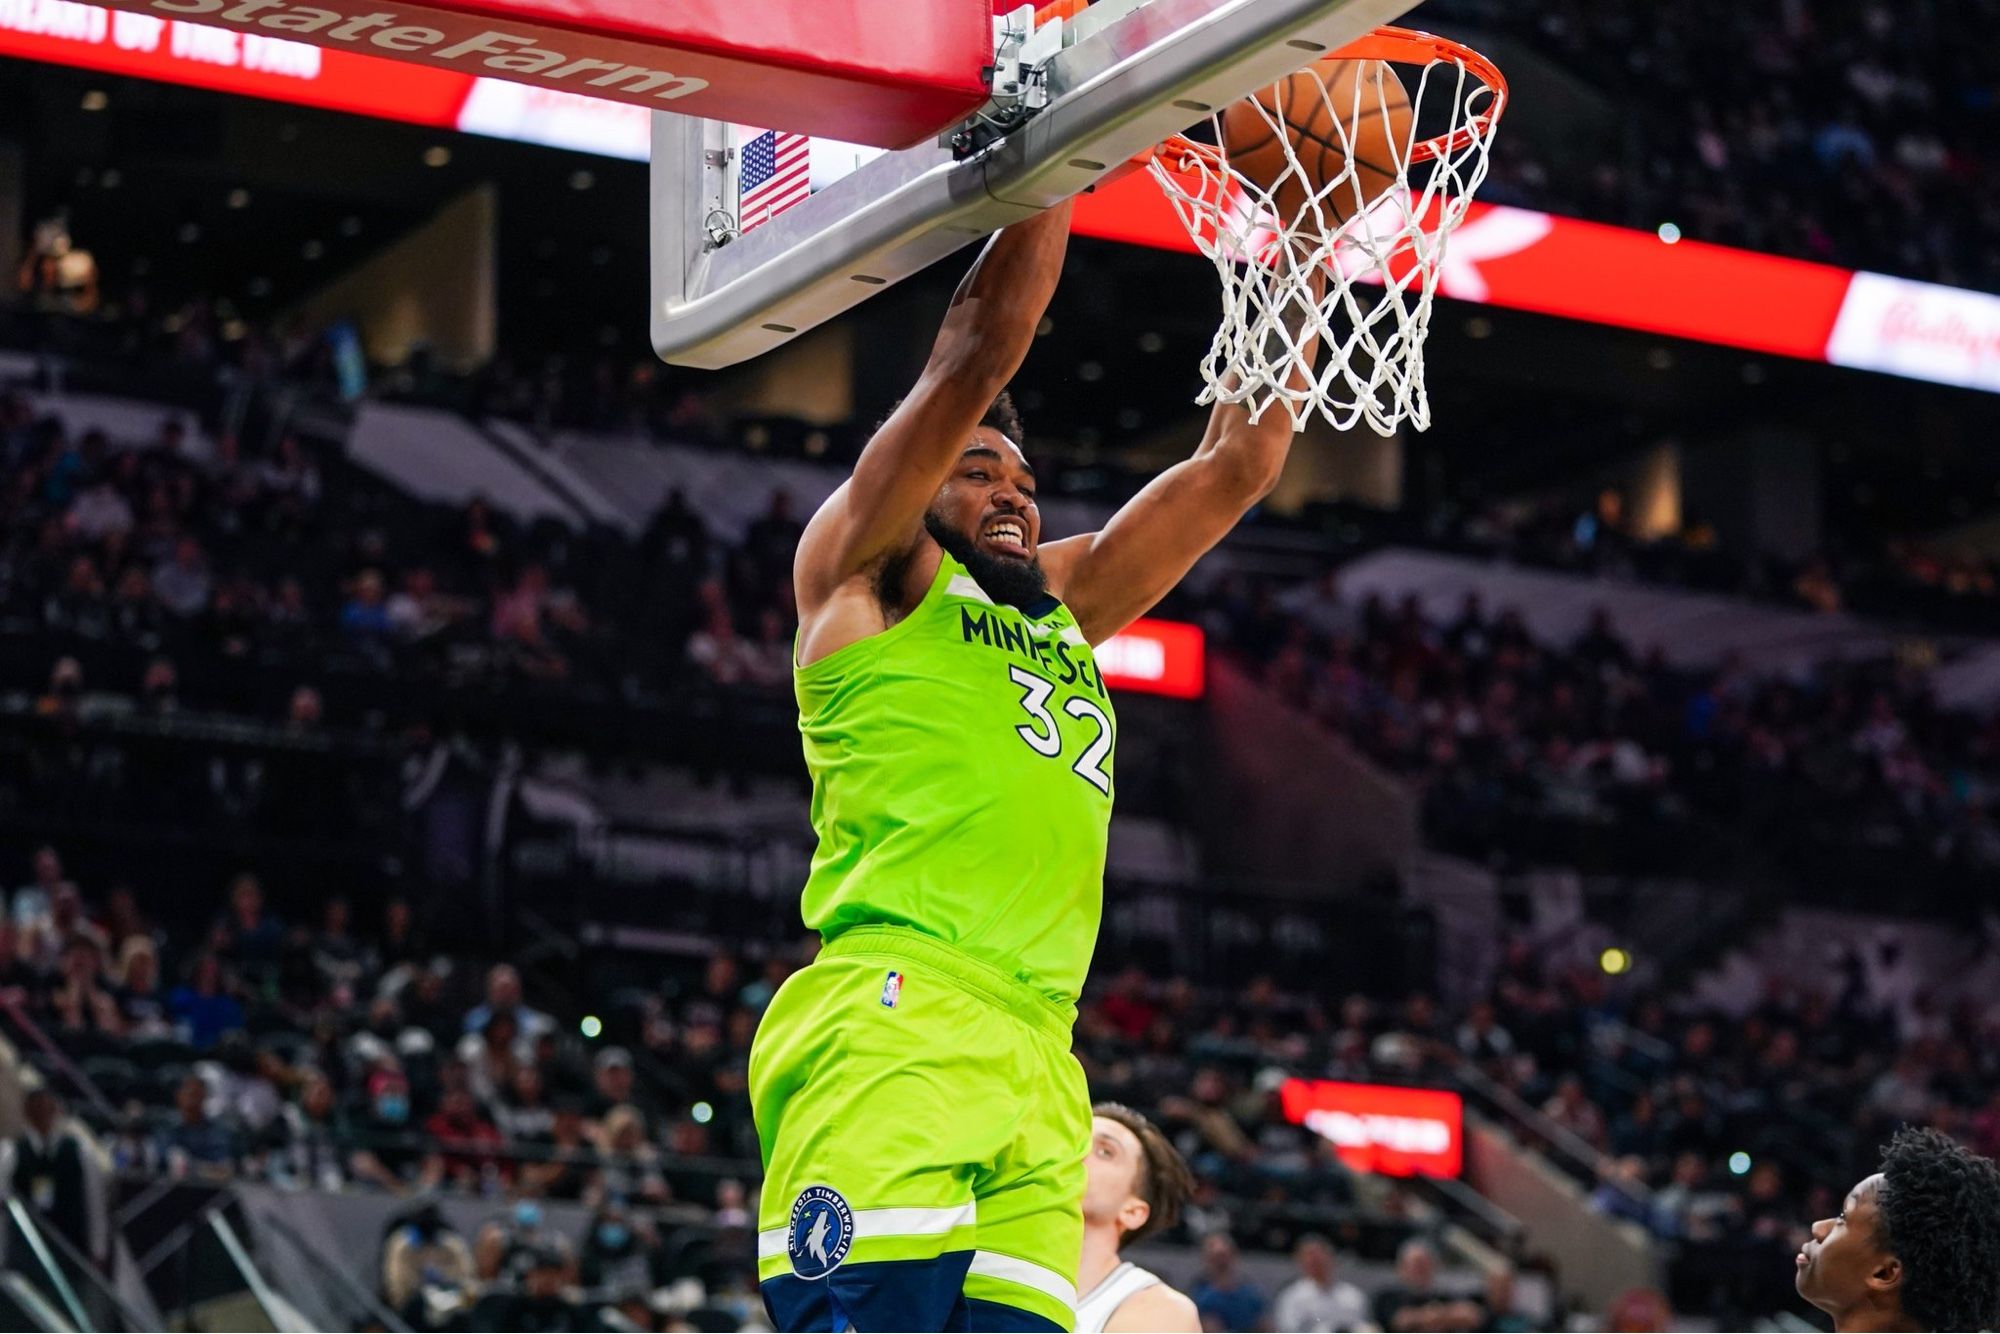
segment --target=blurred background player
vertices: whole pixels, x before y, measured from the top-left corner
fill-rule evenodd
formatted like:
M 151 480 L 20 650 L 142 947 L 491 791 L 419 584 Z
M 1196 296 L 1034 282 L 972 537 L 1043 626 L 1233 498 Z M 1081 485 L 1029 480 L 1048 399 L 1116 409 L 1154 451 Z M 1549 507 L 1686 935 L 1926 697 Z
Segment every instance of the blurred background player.
M 1092 1141 L 1086 1161 L 1083 1251 L 1078 1273 L 1077 1331 L 1082 1334 L 1104 1331 L 1200 1331 L 1202 1324 L 1192 1301 L 1149 1271 L 1122 1259 L 1123 1247 L 1174 1226 L 1193 1188 L 1193 1177 L 1183 1159 L 1157 1127 L 1142 1114 L 1120 1104 L 1106 1102 L 1093 1107 Z
M 1799 1295 L 1832 1317 L 1836 1332 L 1908 1330 L 1989 1330 L 2000 1326 L 2000 1168 L 1935 1130 L 1905 1128 L 1887 1146 L 1880 1170 L 1851 1189 L 1838 1216 L 1818 1221 L 1796 1259 Z

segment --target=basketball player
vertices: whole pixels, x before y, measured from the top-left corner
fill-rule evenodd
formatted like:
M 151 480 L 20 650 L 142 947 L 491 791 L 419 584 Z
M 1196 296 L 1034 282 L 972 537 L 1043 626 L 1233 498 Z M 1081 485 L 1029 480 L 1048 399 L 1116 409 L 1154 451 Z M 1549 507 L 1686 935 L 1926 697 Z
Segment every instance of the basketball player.
M 1192 1302 L 1150 1272 L 1119 1258 L 1124 1246 L 1172 1226 L 1193 1189 L 1192 1175 L 1176 1150 L 1145 1116 L 1120 1104 L 1105 1102 L 1093 1108 L 1092 1142 L 1086 1161 L 1086 1186 L 1082 1210 L 1084 1229 L 1076 1323 L 1078 1334 L 1124 1331 L 1156 1331 L 1160 1334 L 1198 1333 L 1203 1325 Z
M 1070 1051 L 1075 1007 L 1098 931 L 1116 735 L 1114 708 L 1091 651 L 1157 602 L 1276 482 L 1293 438 L 1287 415 L 1218 407 L 1194 456 L 1159 475 L 1099 532 L 1043 544 L 1033 473 L 1005 387 L 1023 360 L 1061 273 L 1072 210 L 1067 202 L 997 235 L 958 288 L 921 379 L 865 448 L 851 476 L 810 521 L 796 559 L 796 689 L 818 841 L 802 912 L 826 942 L 816 962 L 787 981 L 765 1014 L 751 1056 L 750 1089 L 767 1175 L 760 1213 L 760 1280 L 778 1329 L 1067 1329 L 1073 1322 L 1091 1112 L 1083 1073 Z
M 1968 1331 L 2000 1329 L 2000 1168 L 1933 1129 L 1899 1130 L 1887 1147 L 1880 1171 L 1857 1184 L 1847 1196 L 1840 1216 L 1818 1221 L 1796 1259 L 1799 1295 L 1832 1317 L 1836 1334 L 1866 1331 Z

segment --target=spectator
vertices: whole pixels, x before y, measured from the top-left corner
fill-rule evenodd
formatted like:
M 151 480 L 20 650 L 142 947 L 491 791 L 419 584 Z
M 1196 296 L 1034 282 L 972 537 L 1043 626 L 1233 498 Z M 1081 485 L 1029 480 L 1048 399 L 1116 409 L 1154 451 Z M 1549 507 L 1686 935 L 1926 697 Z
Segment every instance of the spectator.
M 69 529 L 79 539 L 94 546 L 114 536 L 121 538 L 131 532 L 135 519 L 129 502 L 107 475 L 84 488 L 71 505 L 67 518 Z
M 1487 1272 L 1484 1298 L 1481 1305 L 1480 1318 L 1474 1328 L 1493 1334 L 1521 1334 L 1544 1327 L 1522 1311 L 1516 1288 L 1516 1275 L 1512 1266 L 1503 1262 Z
M 193 1175 L 219 1180 L 232 1176 L 242 1149 L 238 1138 L 230 1126 L 212 1117 L 207 1109 L 208 1087 L 200 1076 L 191 1074 L 182 1080 L 175 1094 L 176 1121 L 162 1136 L 160 1150 L 170 1172 L 177 1176 Z
M 1559 1082 L 1554 1093 L 1541 1109 L 1546 1116 L 1594 1148 L 1600 1148 L 1606 1143 L 1606 1130 L 1603 1115 L 1589 1098 L 1580 1079 L 1574 1075 L 1566 1075 Z
M 1436 1255 L 1425 1241 L 1412 1238 L 1398 1250 L 1395 1282 L 1377 1293 L 1374 1302 L 1375 1323 L 1383 1330 L 1395 1334 L 1411 1331 L 1467 1331 L 1477 1329 L 1484 1314 L 1477 1303 L 1439 1293 L 1435 1288 Z
M 190 1045 L 199 1050 L 206 1050 L 215 1046 L 225 1034 L 242 1030 L 245 1023 L 244 1011 L 240 1002 L 229 992 L 221 962 L 214 954 L 202 954 L 194 962 L 189 982 L 175 989 L 168 1001 L 168 1009 Z
M 95 1151 L 66 1116 L 57 1094 L 44 1086 L 36 1086 L 25 1095 L 22 1133 L 0 1145 L 0 1185 L 8 1197 L 23 1200 L 83 1254 L 102 1266 L 110 1260 L 109 1192 Z
M 338 1191 L 349 1181 L 349 1163 L 353 1131 L 341 1111 L 332 1085 L 325 1075 L 316 1071 L 305 1074 L 298 1099 L 282 1109 L 283 1139 L 270 1164 L 274 1179 L 290 1188 Z
M 426 1296 L 435 1291 L 439 1307 L 448 1310 L 458 1305 L 475 1286 L 473 1252 L 462 1236 L 449 1225 L 438 1205 L 432 1201 L 416 1211 L 390 1233 L 384 1245 L 381 1266 L 381 1290 L 384 1303 L 413 1328 L 429 1328 L 435 1323 L 425 1305 Z
M 462 1030 L 467 1033 L 482 1033 L 492 1015 L 504 1013 L 512 1016 L 522 1037 L 530 1041 L 555 1028 L 549 1016 L 524 1004 L 522 984 L 518 971 L 509 964 L 498 964 L 488 971 L 485 987 L 485 1001 L 466 1014 Z
M 1253 1331 L 1261 1329 L 1266 1302 L 1263 1294 L 1241 1273 L 1237 1248 L 1229 1236 L 1218 1234 L 1207 1237 L 1202 1244 L 1202 1277 L 1190 1295 L 1202 1319 L 1204 1329 L 1212 1331 Z
M 318 469 L 306 456 L 298 440 L 289 434 L 280 439 L 275 456 L 265 462 L 258 471 L 257 481 L 264 495 L 275 502 L 296 509 L 310 507 L 320 500 L 321 479 Z
M 1367 1299 L 1358 1287 L 1337 1278 L 1335 1251 L 1328 1240 L 1315 1234 L 1301 1238 L 1293 1254 L 1300 1276 L 1278 1293 L 1271 1310 L 1275 1329 L 1290 1331 L 1358 1331 L 1368 1326 L 1371 1316 Z
M 646 1109 L 640 1108 L 634 1100 L 637 1094 L 632 1055 L 623 1047 L 607 1047 L 599 1052 L 593 1063 L 593 1088 L 585 1106 L 592 1121 L 602 1121 L 614 1108 L 631 1105 L 644 1116 Z
M 39 1002 L 39 994 L 46 985 L 47 975 L 22 957 L 18 932 L 12 922 L 0 915 L 0 993 L 15 992 L 32 1005 Z
M 385 600 L 385 586 L 380 570 L 368 569 L 354 579 L 350 596 L 340 611 L 340 626 L 351 639 L 362 641 L 388 638 L 397 630 L 396 622 Z
M 66 217 L 59 215 L 36 224 L 33 241 L 21 263 L 16 284 L 38 310 L 67 316 L 85 316 L 96 312 L 99 299 L 99 271 L 92 252 L 74 246 Z
M 173 1023 L 166 1000 L 160 992 L 157 953 L 151 940 L 144 936 L 131 936 L 126 939 L 119 970 L 122 981 L 114 988 L 113 995 L 128 1038 L 135 1041 L 170 1037 L 173 1031 Z
M 421 567 L 404 572 L 400 589 L 387 600 L 386 609 L 389 626 L 396 637 L 406 642 L 424 639 L 445 629 L 452 619 L 446 601 L 439 593 L 435 575 L 430 569 Z
M 354 1177 L 395 1193 L 432 1189 L 443 1179 L 445 1164 L 441 1156 L 423 1153 L 411 1132 L 412 1108 L 409 1081 L 392 1056 L 384 1052 L 372 1061 L 363 1086 L 368 1105 L 360 1127 L 359 1144 L 349 1163 Z
M 281 921 L 267 909 L 261 883 L 254 874 L 245 872 L 236 876 L 231 885 L 229 907 L 211 933 L 211 947 L 220 958 L 233 966 L 237 972 L 260 987 L 272 985 L 277 977 L 284 945 L 284 933 Z
M 505 1146 L 500 1132 L 483 1116 L 470 1090 L 458 1089 L 443 1092 L 437 1111 L 424 1122 L 424 1132 L 437 1142 L 444 1176 L 463 1189 L 478 1189 L 489 1181 L 511 1179 L 512 1164 L 492 1151 Z
M 138 704 L 140 713 L 150 717 L 159 718 L 170 717 L 179 711 L 177 668 L 171 660 L 163 657 L 150 660 L 142 678 Z
M 609 1198 L 598 1208 L 588 1225 L 579 1259 L 579 1279 L 585 1288 L 601 1291 L 601 1300 L 615 1301 L 626 1295 L 648 1292 L 652 1287 L 650 1253 L 657 1240 L 648 1221 L 628 1213 L 622 1200 Z
M 780 488 L 773 491 L 766 513 L 749 525 L 745 537 L 745 550 L 761 578 L 760 594 L 768 596 L 780 582 L 789 578 L 796 552 L 803 533 L 803 526 L 792 513 L 792 497 L 786 489 Z
M 323 700 L 318 690 L 308 685 L 299 685 L 293 692 L 288 704 L 286 723 L 287 729 L 295 733 L 307 733 L 319 730 L 323 722 Z
M 687 653 L 689 661 L 704 672 L 710 681 L 726 687 L 752 681 L 756 670 L 756 650 L 737 635 L 733 619 L 727 607 L 715 607 L 709 611 L 704 626 L 689 639 Z
M 513 1262 L 520 1276 L 519 1286 L 488 1291 L 475 1305 L 470 1318 L 470 1328 L 495 1331 L 579 1331 L 597 1328 L 594 1316 L 564 1299 L 563 1290 L 569 1274 L 570 1259 L 556 1245 L 538 1243 L 522 1248 Z
M 619 1198 L 656 1204 L 666 1201 L 671 1196 L 660 1166 L 658 1149 L 645 1138 L 643 1120 L 637 1110 L 629 1106 L 614 1107 L 604 1118 L 600 1134 L 600 1147 L 603 1163 L 600 1191 L 605 1198 Z
M 66 1041 L 77 1042 L 90 1035 L 115 1039 L 124 1036 L 125 1020 L 115 998 L 105 986 L 101 965 L 101 951 L 95 939 L 77 933 L 69 938 L 62 953 L 60 981 L 50 993 L 48 1001 L 49 1008 Z
M 512 1144 L 547 1142 L 552 1134 L 555 1113 L 546 1101 L 543 1074 L 535 1064 L 523 1062 L 515 1065 L 510 1083 L 494 1103 L 494 1119 L 504 1138 Z
M 777 609 L 768 607 L 759 613 L 757 639 L 743 649 L 744 680 L 752 685 L 768 689 L 784 686 L 790 681 L 793 669 L 793 637 L 782 614 Z
M 319 932 L 310 940 L 310 956 L 322 993 L 330 996 L 351 999 L 355 995 L 363 978 L 372 971 L 372 960 L 367 950 L 350 932 L 351 907 L 345 898 L 337 896 L 327 902 Z
M 595 1192 L 597 1152 L 586 1136 L 585 1121 L 580 1105 L 572 1099 L 562 1099 L 553 1104 L 549 1131 L 545 1140 L 529 1142 L 540 1154 L 522 1165 L 520 1180 L 522 1193 L 555 1200 L 578 1201 Z
M 44 846 L 36 851 L 32 860 L 32 880 L 13 892 L 10 915 L 23 943 L 52 929 L 53 904 L 60 891 L 66 888 L 74 892 L 75 886 L 65 878 L 60 858 L 54 847 Z
M 183 537 L 175 545 L 173 556 L 155 567 L 152 574 L 152 585 L 155 599 L 170 612 L 182 618 L 192 617 L 207 609 L 213 591 L 214 581 L 199 541 L 192 537 Z

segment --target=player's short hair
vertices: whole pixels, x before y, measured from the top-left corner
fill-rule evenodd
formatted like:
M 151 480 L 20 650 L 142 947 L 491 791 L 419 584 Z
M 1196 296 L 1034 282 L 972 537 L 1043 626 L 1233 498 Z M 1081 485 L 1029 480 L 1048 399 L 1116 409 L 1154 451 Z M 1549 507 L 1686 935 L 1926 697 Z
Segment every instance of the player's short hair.
M 1010 392 L 1003 390 L 995 399 L 979 422 L 980 426 L 995 430 L 1015 444 L 1025 449 L 1025 427 Z
M 1141 1227 L 1120 1235 L 1119 1246 L 1142 1239 L 1175 1225 L 1196 1184 L 1188 1165 L 1159 1128 L 1143 1114 L 1123 1104 L 1107 1101 L 1093 1105 L 1093 1114 L 1114 1121 L 1131 1132 L 1140 1144 L 1142 1160 L 1135 1193 L 1149 1205 L 1148 1219 Z
M 995 399 L 981 419 L 977 426 L 995 430 L 1019 447 L 1025 449 L 1025 427 L 1010 392 L 1003 390 Z M 875 422 L 874 433 L 879 433 L 888 420 L 902 405 L 903 400 L 898 399 L 880 421 Z
M 1877 1201 L 1881 1248 L 1899 1259 L 1904 1270 L 1899 1300 L 1903 1311 L 1919 1328 L 1941 1330 L 2000 1329 L 2000 1167 L 1933 1129 L 1900 1129 L 1885 1149 Z

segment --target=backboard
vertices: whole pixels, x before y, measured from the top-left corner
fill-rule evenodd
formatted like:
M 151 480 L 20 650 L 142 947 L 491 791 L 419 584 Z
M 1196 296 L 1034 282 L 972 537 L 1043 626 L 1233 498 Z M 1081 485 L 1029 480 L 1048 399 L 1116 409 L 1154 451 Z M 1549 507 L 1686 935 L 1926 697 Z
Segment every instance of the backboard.
M 810 144 L 721 120 L 655 112 L 652 157 L 652 342 L 665 361 L 714 369 L 761 355 L 992 232 L 1083 191 L 1136 156 L 1226 105 L 1401 16 L 1418 0 L 1100 0 L 1086 9 L 1072 0 L 1035 14 L 1031 7 L 994 19 L 993 100 L 964 123 L 917 147 L 877 154 L 825 142 Z

